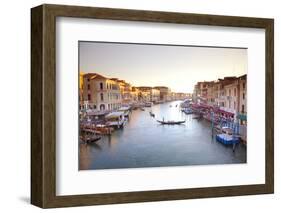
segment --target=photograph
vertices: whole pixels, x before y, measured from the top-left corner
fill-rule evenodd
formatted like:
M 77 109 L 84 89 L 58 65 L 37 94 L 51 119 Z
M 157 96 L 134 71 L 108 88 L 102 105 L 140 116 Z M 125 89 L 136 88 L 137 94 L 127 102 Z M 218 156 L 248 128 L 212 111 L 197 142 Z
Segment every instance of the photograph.
M 142 43 L 132 43 L 93 41 L 78 41 L 78 79 L 77 86 L 79 90 L 79 130 L 78 147 L 79 170 L 122 169 L 181 166 L 198 166 L 236 164 L 247 164 L 247 47 L 229 47 Z

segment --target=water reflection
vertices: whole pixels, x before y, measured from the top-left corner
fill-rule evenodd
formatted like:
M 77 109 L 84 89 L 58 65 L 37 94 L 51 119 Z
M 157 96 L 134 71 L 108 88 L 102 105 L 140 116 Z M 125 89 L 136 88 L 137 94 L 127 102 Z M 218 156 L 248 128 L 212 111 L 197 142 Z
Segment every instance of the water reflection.
M 127 125 L 122 129 L 116 131 L 110 136 L 103 136 L 101 140 L 92 145 L 80 144 L 79 161 L 79 169 L 83 170 L 88 169 L 102 169 L 148 167 L 171 166 L 194 165 L 219 164 L 240 163 L 246 163 L 246 148 L 242 145 L 238 145 L 234 154 L 231 148 L 223 145 L 215 141 L 212 137 L 210 123 L 204 120 L 199 121 L 192 118 L 192 115 L 187 115 L 181 112 L 179 105 L 180 102 L 176 101 L 177 102 L 167 103 L 156 105 L 143 111 L 139 110 L 134 110 Z M 172 125 L 168 126 L 159 124 L 156 119 L 161 120 L 164 118 L 166 120 L 186 120 L 185 124 L 181 125 Z M 148 114 L 151 110 L 155 115 L 155 119 Z

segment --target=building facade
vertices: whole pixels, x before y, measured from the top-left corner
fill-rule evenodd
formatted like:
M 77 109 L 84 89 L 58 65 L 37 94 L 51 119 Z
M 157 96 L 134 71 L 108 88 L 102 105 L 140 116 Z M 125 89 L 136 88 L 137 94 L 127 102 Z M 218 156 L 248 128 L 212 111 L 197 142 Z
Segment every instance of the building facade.
M 144 102 L 156 102 L 160 100 L 160 90 L 152 87 L 144 86 L 140 86 L 142 87 L 137 87 L 137 88 L 139 91 L 139 101 Z
M 117 109 L 121 107 L 122 101 L 121 93 L 119 84 L 117 80 L 107 78 L 101 75 L 93 73 L 89 73 L 84 75 L 83 93 L 84 107 L 84 108 L 102 111 L 107 110 L 113 110 Z
M 171 89 L 169 87 L 161 86 L 157 86 L 153 88 L 156 89 L 160 91 L 160 98 L 159 96 L 160 101 L 167 102 L 165 101 L 170 101 L 171 99 Z
M 225 111 L 230 112 L 234 114 L 234 118 L 240 120 L 246 120 L 247 109 L 247 74 L 239 77 L 226 77 L 222 79 L 219 79 L 215 81 L 209 81 L 199 82 L 194 86 L 193 99 L 194 103 L 199 103 L 208 104 L 209 106 L 213 106 L 218 107 Z

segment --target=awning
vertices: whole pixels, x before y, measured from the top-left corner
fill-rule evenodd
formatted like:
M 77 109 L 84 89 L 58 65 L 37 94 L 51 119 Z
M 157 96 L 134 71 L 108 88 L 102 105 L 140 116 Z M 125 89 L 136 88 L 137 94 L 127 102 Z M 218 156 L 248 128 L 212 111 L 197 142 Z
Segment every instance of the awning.
M 124 113 L 120 111 L 116 112 L 114 112 L 110 113 L 104 117 L 107 119 L 121 117 L 119 116 L 124 115 Z
M 216 111 L 219 113 L 222 113 L 229 116 L 234 116 L 234 113 L 223 110 L 220 109 Z

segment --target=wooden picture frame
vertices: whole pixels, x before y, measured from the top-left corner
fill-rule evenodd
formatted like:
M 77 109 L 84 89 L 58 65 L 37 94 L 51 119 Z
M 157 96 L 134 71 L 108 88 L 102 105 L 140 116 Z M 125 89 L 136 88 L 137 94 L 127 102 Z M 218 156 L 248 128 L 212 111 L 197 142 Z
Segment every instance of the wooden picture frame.
M 262 194 L 273 193 L 274 189 L 274 72 L 274 19 L 241 17 L 193 14 L 149 11 L 72 6 L 54 5 L 42 5 L 31 9 L 31 120 L 31 204 L 44 208 L 92 205 L 140 202 L 185 199 L 245 195 Z M 266 118 L 265 122 L 266 130 L 265 162 L 266 166 L 265 171 L 265 184 L 200 188 L 129 192 L 60 196 L 56 196 L 56 39 L 56 17 L 88 18 L 118 20 L 185 24 L 238 27 L 257 28 L 265 29 L 266 41 L 265 55 L 266 67 Z

